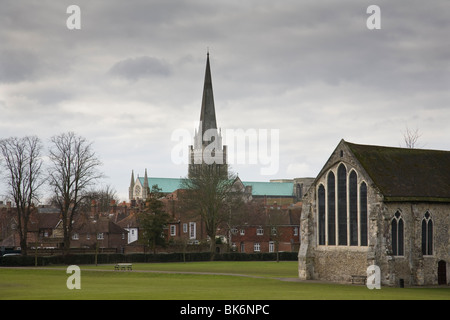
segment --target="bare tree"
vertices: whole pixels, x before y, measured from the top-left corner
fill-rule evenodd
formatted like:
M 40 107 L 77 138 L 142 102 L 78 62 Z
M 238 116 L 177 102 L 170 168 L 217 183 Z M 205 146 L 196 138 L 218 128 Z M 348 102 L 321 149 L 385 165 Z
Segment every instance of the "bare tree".
M 44 182 L 42 178 L 42 167 L 43 161 L 41 157 L 42 144 L 39 138 L 35 136 L 28 136 L 21 138 L 13 137 L 6 139 L 0 140 L 0 147 L 4 161 L 3 166 L 5 173 L 5 180 L 8 187 L 8 196 L 12 198 L 16 206 L 18 229 L 22 254 L 27 255 L 27 241 L 28 225 L 29 219 L 34 207 L 34 202 L 38 202 L 38 190 Z
M 220 224 L 225 223 L 229 220 L 231 211 L 237 209 L 242 204 L 243 200 L 242 190 L 236 188 L 235 183 L 236 177 L 227 170 L 214 165 L 201 165 L 195 171 L 191 172 L 190 177 L 183 180 L 183 189 L 187 190 L 182 195 L 181 202 L 185 209 L 194 211 L 198 214 L 205 225 L 206 234 L 210 237 L 210 249 L 212 254 L 214 254 L 215 248 L 215 238 L 217 229 Z
M 57 204 L 61 211 L 63 224 L 64 240 L 64 251 L 67 253 L 70 248 L 70 242 L 72 233 L 74 216 L 88 189 L 96 181 L 104 176 L 97 170 L 101 163 L 92 149 L 92 144 L 82 137 L 72 132 L 68 132 L 52 137 L 49 152 L 49 157 L 51 164 L 49 170 L 49 183 L 53 190 L 53 199 Z
M 114 201 L 117 205 L 120 200 L 115 189 L 111 185 L 107 185 L 99 188 L 92 188 L 88 191 L 84 193 L 83 201 L 78 208 L 83 212 L 88 212 L 91 208 L 92 200 L 95 200 L 98 208 L 99 212 L 108 212 L 111 208 L 111 202 Z
M 406 127 L 406 133 L 405 131 L 403 135 L 404 137 L 405 147 L 413 149 L 414 148 L 418 148 L 419 146 L 417 145 L 418 141 L 421 136 L 418 129 L 413 130 L 408 127 Z

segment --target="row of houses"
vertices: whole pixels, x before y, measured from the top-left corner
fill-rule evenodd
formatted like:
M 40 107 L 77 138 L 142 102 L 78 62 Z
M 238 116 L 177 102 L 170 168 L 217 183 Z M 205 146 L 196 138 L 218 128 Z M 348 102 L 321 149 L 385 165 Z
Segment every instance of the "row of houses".
M 248 253 L 258 252 L 297 251 L 299 247 L 299 224 L 301 208 L 301 203 L 279 204 L 274 199 L 277 195 L 253 201 L 247 204 L 247 210 L 251 211 L 246 220 L 241 219 L 235 224 L 225 223 L 217 230 L 217 252 L 230 251 Z M 139 219 L 140 213 L 145 210 L 145 202 L 140 200 L 118 203 L 111 201 L 108 211 L 101 211 L 98 204 L 93 200 L 90 211 L 78 213 L 72 222 L 73 228 L 70 245 L 72 250 L 83 250 L 87 252 L 94 250 L 123 253 L 147 252 L 148 248 L 142 241 L 142 230 Z M 178 194 L 183 191 L 179 189 L 173 192 L 164 194 L 160 200 L 164 203 L 165 211 L 170 215 L 170 221 L 165 228 L 164 236 L 168 245 L 157 250 L 168 251 L 179 251 L 183 250 L 198 251 L 207 250 L 211 241 L 206 234 L 204 223 L 198 215 L 187 213 L 180 208 Z M 39 206 L 33 210 L 29 221 L 27 241 L 29 248 L 38 248 L 42 254 L 53 254 L 64 248 L 62 216 L 58 208 L 50 206 Z M 17 214 L 15 208 L 9 203 L 0 203 L 0 246 L 13 248 L 21 246 L 18 231 Z
M 76 249 L 93 249 L 100 248 L 112 252 L 119 252 L 127 243 L 126 237 L 127 231 L 114 222 L 113 213 L 98 213 L 92 216 L 92 212 L 77 214 L 73 222 L 73 230 L 71 240 L 71 248 Z M 61 214 L 58 208 L 50 206 L 38 206 L 32 211 L 28 225 L 27 243 L 29 248 L 40 249 L 44 254 L 60 252 L 58 251 L 63 248 L 63 223 Z M 14 207 L 13 208 L 9 202 L 5 205 L 0 203 L 0 245 L 4 247 L 16 248 L 20 246 L 20 242 L 18 230 L 17 213 Z

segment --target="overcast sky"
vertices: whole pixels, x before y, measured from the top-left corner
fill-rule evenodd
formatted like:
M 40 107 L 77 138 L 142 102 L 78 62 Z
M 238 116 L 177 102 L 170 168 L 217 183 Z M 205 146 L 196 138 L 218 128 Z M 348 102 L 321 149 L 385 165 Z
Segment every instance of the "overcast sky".
M 131 171 L 143 176 L 146 167 L 150 176 L 179 178 L 187 176 L 187 165 L 174 163 L 172 152 L 180 142 L 171 140 L 173 132 L 187 131 L 193 134 L 199 120 L 207 47 L 209 49 L 218 126 L 225 130 L 249 130 L 279 132 L 279 163 L 274 174 L 262 175 L 263 163 L 238 165 L 231 160 L 233 170 L 245 181 L 266 181 L 284 178 L 315 177 L 341 139 L 356 143 L 402 147 L 405 128 L 419 129 L 421 135 L 419 143 L 424 148 L 450 150 L 450 5 L 448 0 L 350 1 L 197 0 L 65 1 L 1 0 L 0 10 L 0 137 L 38 135 L 47 147 L 50 136 L 71 130 L 90 140 L 103 165 L 101 169 L 107 177 L 100 183 L 113 186 L 123 201 L 127 199 Z M 381 8 L 381 30 L 368 30 L 366 22 L 371 15 L 365 11 L 373 3 Z M 81 8 L 81 30 L 68 30 L 66 23 L 71 14 L 65 12 L 72 3 Z

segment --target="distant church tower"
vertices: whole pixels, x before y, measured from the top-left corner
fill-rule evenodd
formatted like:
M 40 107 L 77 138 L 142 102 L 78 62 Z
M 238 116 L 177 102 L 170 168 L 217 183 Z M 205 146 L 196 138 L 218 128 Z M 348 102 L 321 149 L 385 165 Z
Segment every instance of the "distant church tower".
M 201 167 L 206 165 L 216 167 L 214 168 L 227 175 L 227 159 L 226 146 L 222 146 L 222 140 L 221 131 L 217 129 L 216 117 L 211 76 L 209 56 L 209 51 L 207 55 L 206 67 L 202 100 L 200 118 L 200 122 L 198 130 L 195 130 L 194 141 L 194 145 L 189 146 L 189 163 L 188 176 L 190 176 Z
M 131 179 L 129 190 L 129 199 L 130 201 L 134 199 L 134 191 L 135 185 L 134 170 L 132 170 Z

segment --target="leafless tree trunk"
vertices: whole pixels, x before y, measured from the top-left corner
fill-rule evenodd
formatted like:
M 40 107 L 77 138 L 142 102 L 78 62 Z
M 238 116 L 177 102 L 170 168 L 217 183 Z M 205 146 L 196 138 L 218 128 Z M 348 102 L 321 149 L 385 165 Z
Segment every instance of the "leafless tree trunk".
M 4 161 L 3 166 L 5 173 L 5 180 L 8 187 L 9 196 L 14 200 L 16 206 L 18 227 L 21 248 L 24 255 L 27 255 L 27 244 L 28 222 L 34 206 L 33 202 L 38 200 L 38 190 L 44 182 L 42 178 L 42 166 L 43 162 L 41 155 L 42 145 L 39 138 L 35 136 L 28 136 L 21 138 L 13 137 L 6 139 L 0 140 L 0 147 Z
M 274 249 L 276 253 L 276 261 L 279 262 L 279 245 L 283 235 L 283 228 L 280 227 L 283 225 L 283 215 L 284 213 L 276 208 L 274 209 L 268 209 L 268 225 L 270 232 L 270 240 L 273 241 L 274 245 Z
M 49 170 L 49 183 L 53 190 L 54 198 L 61 211 L 63 223 L 64 239 L 64 251 L 67 253 L 70 248 L 70 242 L 72 233 L 74 216 L 77 211 L 78 207 L 83 200 L 84 194 L 92 184 L 103 176 L 98 170 L 101 163 L 92 149 L 92 144 L 82 137 L 72 132 L 68 132 L 52 137 L 49 152 L 49 157 L 51 164 Z

